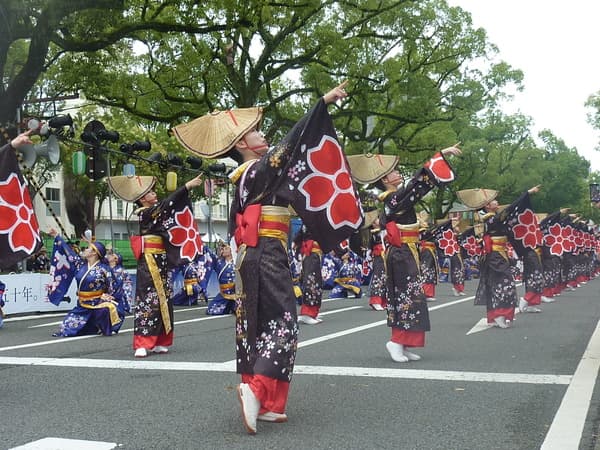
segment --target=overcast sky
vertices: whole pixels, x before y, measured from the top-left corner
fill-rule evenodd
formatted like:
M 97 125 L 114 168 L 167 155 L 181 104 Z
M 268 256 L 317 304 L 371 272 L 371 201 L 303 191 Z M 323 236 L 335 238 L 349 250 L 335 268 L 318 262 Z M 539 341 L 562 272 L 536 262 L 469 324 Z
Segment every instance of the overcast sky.
M 515 68 L 521 69 L 524 73 L 524 92 L 518 93 L 508 112 L 520 111 L 534 119 L 534 133 L 546 128 L 550 130 L 570 147 L 576 147 L 579 153 L 591 162 L 593 170 L 600 171 L 600 151 L 593 150 L 600 145 L 600 132 L 592 128 L 587 122 L 584 104 L 589 96 L 600 90 L 600 0 L 501 0 L 447 0 L 451 6 L 458 6 L 471 13 L 474 27 L 485 29 L 491 42 L 499 48 L 501 58 Z

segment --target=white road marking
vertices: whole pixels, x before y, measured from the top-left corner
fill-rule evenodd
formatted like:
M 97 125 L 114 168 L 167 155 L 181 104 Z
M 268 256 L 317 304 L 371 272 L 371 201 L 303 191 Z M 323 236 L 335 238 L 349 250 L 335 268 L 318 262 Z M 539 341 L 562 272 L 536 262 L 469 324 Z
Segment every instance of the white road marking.
M 572 377 L 568 375 L 534 374 L 472 372 L 455 371 L 421 370 L 401 368 L 382 368 L 295 365 L 294 374 L 314 375 L 347 376 L 399 379 L 424 379 L 440 381 L 469 381 L 502 383 L 568 385 Z M 0 365 L 43 366 L 113 369 L 212 372 L 236 372 L 235 364 L 230 363 L 204 362 L 153 361 L 149 359 L 114 360 L 104 359 L 64 358 L 10 357 L 0 357 Z
M 579 446 L 597 377 L 600 364 L 600 321 L 591 338 L 559 407 L 540 450 L 552 450 L 575 449 Z
M 0 347 L 0 352 L 41 346 L 45 345 L 64 344 L 78 340 L 94 338 L 100 338 L 105 337 L 100 335 L 85 335 L 87 336 L 64 337 L 58 337 L 52 340 L 43 341 L 6 347 Z M 216 319 L 220 319 L 230 317 L 230 315 L 222 316 L 209 316 L 193 319 L 181 321 L 176 321 L 175 324 L 186 324 L 190 323 Z M 132 332 L 134 328 L 130 328 L 126 329 L 121 329 L 118 334 L 122 334 Z
M 362 309 L 365 307 L 363 306 L 351 306 L 353 307 L 341 308 L 326 312 L 321 312 L 320 311 L 319 316 L 325 316 L 348 311 L 358 309 Z
M 71 439 L 56 438 L 52 437 L 48 437 L 18 447 L 14 447 L 9 450 L 48 450 L 52 449 L 69 450 L 110 450 L 115 448 L 119 445 L 116 443 Z
M 20 317 L 11 319 L 7 319 L 4 321 L 19 320 L 23 320 L 42 319 L 52 317 L 64 317 L 69 311 L 64 311 L 66 312 L 62 314 L 58 314 L 44 315 L 43 317 L 31 316 Z M 62 320 L 57 322 L 51 322 L 38 325 L 30 326 L 29 325 L 28 329 L 46 327 L 58 325 L 62 323 Z M 175 309 L 174 310 L 175 313 L 191 311 L 198 311 L 205 310 L 208 308 L 205 306 L 201 307 L 193 308 Z M 132 317 L 131 315 L 127 315 L 126 317 Z

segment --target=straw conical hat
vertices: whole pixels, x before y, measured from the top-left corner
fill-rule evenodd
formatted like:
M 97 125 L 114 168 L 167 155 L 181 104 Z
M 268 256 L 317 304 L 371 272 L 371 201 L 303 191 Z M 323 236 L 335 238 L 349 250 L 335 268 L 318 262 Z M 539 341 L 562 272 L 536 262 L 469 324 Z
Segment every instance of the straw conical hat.
M 475 189 L 469 189 L 458 191 L 456 192 L 457 196 L 461 201 L 465 205 L 469 208 L 478 209 L 482 208 L 497 197 L 498 191 L 487 189 L 473 188 Z
M 372 183 L 391 173 L 396 167 L 399 161 L 399 157 L 396 155 L 390 155 L 372 154 L 357 155 L 352 155 L 347 157 L 350 168 L 352 173 L 352 177 L 354 181 L 365 184 Z
M 107 178 L 108 184 L 116 195 L 123 200 L 130 202 L 134 202 L 138 200 L 151 190 L 156 182 L 156 178 L 152 176 L 115 176 Z
M 371 226 L 379 216 L 381 212 L 377 209 L 376 209 L 366 212 L 365 213 L 365 217 L 364 222 L 361 228 L 367 228 Z
M 251 129 L 259 125 L 262 115 L 262 108 L 255 107 L 253 108 L 243 108 L 224 111 L 217 110 L 193 120 L 185 124 L 180 124 L 173 128 L 174 135 L 180 143 L 190 151 L 202 157 L 209 158 L 220 157 L 226 153 Z

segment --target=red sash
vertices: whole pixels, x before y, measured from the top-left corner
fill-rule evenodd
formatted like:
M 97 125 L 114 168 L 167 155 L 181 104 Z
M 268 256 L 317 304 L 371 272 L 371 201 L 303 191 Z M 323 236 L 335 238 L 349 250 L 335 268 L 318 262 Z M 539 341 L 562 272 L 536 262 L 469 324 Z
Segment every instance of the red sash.
M 246 207 L 243 213 L 236 214 L 236 229 L 234 234 L 235 241 L 238 246 L 245 244 L 249 247 L 257 247 L 259 237 L 258 233 L 261 214 L 261 204 L 253 204 Z

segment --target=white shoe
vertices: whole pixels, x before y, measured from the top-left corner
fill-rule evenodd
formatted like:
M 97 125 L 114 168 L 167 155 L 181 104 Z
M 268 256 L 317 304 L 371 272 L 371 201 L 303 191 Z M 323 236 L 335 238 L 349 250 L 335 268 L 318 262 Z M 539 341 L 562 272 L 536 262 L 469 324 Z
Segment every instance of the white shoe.
M 454 296 L 458 296 L 461 294 L 453 287 L 452 286 L 452 291 Z
M 530 313 L 540 313 L 543 311 L 539 308 L 534 306 L 528 306 L 525 311 L 525 312 Z
M 164 354 L 169 352 L 169 348 L 164 346 L 156 346 L 150 350 L 154 353 L 163 354 Z
M 527 311 L 528 307 L 528 303 L 522 296 L 519 300 L 519 305 L 518 307 L 520 312 L 523 313 Z
M 314 325 L 318 324 L 322 322 L 323 321 L 309 316 L 307 315 L 299 315 L 298 318 L 298 322 L 304 323 L 305 324 Z
M 587 281 L 582 281 L 580 284 L 584 285 L 587 284 Z
M 541 297 L 541 301 L 544 303 L 551 303 L 555 302 L 555 299 L 550 297 L 542 296 Z
M 391 341 L 386 342 L 386 347 L 392 359 L 396 362 L 407 362 L 409 361 L 408 357 L 404 355 L 403 350 L 403 345 L 395 343 Z
M 382 305 L 380 304 L 374 304 L 370 305 L 373 310 L 379 311 L 383 311 L 384 309 Z
M 462 296 L 466 296 L 466 293 L 464 292 L 460 292 L 459 295 Z
M 405 348 L 403 351 L 404 356 L 406 356 L 407 357 L 409 361 L 419 361 L 421 358 L 422 357 L 418 355 L 408 351 Z
M 257 428 L 257 420 L 260 407 L 260 403 L 252 391 L 249 385 L 245 383 L 240 383 L 237 389 L 238 393 L 238 398 L 240 402 L 243 422 L 248 433 L 253 435 L 256 434 Z
M 433 302 L 431 301 L 436 301 L 436 298 L 434 297 L 426 297 L 426 301 Z
M 263 414 L 259 414 L 257 417 L 257 421 L 261 421 L 278 423 L 282 423 L 287 422 L 288 419 L 286 414 L 271 412 L 272 411 L 268 411 Z
M 147 350 L 144 348 L 139 348 L 135 350 L 134 357 L 137 358 L 144 358 L 148 356 Z
M 496 325 L 497 326 L 504 329 L 509 328 L 509 325 L 507 325 L 507 322 L 504 316 L 499 316 L 495 318 L 494 321 Z

